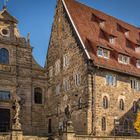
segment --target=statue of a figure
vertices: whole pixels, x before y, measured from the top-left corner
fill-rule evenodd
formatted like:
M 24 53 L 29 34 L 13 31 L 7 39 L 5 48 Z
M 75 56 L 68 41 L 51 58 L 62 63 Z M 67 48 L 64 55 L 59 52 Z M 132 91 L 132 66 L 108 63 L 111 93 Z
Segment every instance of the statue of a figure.
M 70 107 L 68 104 L 67 107 L 65 109 L 65 115 L 68 120 L 72 119 L 71 118 L 71 114 Z
M 19 120 L 21 119 L 19 118 L 20 112 L 20 106 L 18 100 L 16 99 L 14 103 L 14 111 L 13 124 L 13 129 L 17 129 L 20 130 L 21 129 L 21 125 Z

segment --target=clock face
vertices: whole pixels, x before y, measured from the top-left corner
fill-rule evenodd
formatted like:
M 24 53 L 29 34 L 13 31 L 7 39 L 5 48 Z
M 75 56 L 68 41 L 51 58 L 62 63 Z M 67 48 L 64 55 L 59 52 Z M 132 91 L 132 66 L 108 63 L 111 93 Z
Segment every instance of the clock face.
M 10 32 L 8 28 L 4 28 L 0 29 L 0 34 L 5 37 L 9 37 L 10 36 Z

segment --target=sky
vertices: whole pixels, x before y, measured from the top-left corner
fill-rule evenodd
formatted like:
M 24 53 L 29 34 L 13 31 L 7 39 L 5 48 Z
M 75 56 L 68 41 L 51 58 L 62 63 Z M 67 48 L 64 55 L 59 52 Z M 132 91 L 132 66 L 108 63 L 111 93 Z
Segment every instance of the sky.
M 19 22 L 18 27 L 20 31 L 21 36 L 26 37 L 29 32 L 30 34 L 31 41 L 31 45 L 34 49 L 33 50 L 33 55 L 37 62 L 42 66 L 45 64 L 48 47 L 51 31 L 57 0 L 9 0 L 7 4 L 7 8 L 10 13 L 15 17 L 17 18 Z M 129 23 L 138 27 L 140 27 L 140 10 L 139 6 L 140 4 L 140 0 L 77 0 L 93 8 L 97 9 L 117 18 L 118 18 Z M 0 0 L 0 7 L 1 11 L 4 3 L 4 0 Z

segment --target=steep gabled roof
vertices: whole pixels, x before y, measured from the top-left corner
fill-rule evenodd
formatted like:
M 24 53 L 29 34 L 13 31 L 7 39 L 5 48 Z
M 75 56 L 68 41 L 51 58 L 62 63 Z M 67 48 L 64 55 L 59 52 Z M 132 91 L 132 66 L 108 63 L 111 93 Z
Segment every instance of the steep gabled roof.
M 140 29 L 134 26 L 124 22 L 97 10 L 91 8 L 74 0 L 62 0 L 64 6 L 73 26 L 77 34 L 86 53 L 88 58 L 89 59 L 93 60 L 94 64 L 97 66 L 117 71 L 122 72 L 140 77 L 140 69 L 137 68 L 135 62 L 136 64 L 136 59 L 140 59 L 140 54 L 136 53 L 135 48 L 135 47 L 139 45 L 140 39 Z M 102 45 L 109 49 L 111 49 L 111 57 L 110 59 L 106 59 L 100 58 L 97 56 L 97 46 L 100 46 L 98 45 Z M 118 58 L 115 56 L 121 53 L 125 55 L 130 56 L 131 59 L 130 64 L 126 65 L 119 63 L 118 62 Z M 101 31 L 106 36 L 113 36 L 117 39 L 116 40 L 115 46 L 110 44 L 107 40 L 101 37 L 100 38 Z M 126 47 L 127 42 L 132 43 L 130 44 L 134 47 L 130 48 Z M 99 21 L 104 22 L 104 28 L 99 25 Z M 129 36 L 125 36 L 125 32 L 129 32 Z
M 5 21 L 9 21 L 17 24 L 18 22 L 18 20 L 9 13 L 5 7 L 0 13 L 0 19 Z

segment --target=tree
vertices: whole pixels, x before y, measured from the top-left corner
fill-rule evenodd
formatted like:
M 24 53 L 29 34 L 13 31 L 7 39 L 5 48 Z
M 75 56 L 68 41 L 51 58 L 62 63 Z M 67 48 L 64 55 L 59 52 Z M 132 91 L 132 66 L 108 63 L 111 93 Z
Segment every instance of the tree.
M 136 128 L 137 133 L 140 133 L 140 109 L 137 113 L 136 120 L 133 125 L 134 125 L 135 130 Z

